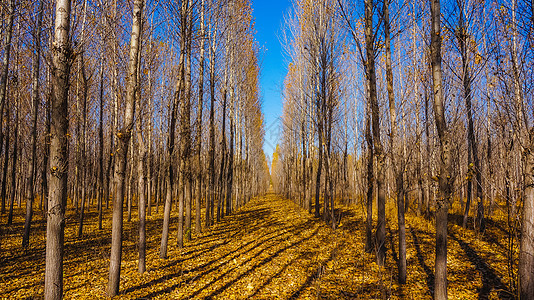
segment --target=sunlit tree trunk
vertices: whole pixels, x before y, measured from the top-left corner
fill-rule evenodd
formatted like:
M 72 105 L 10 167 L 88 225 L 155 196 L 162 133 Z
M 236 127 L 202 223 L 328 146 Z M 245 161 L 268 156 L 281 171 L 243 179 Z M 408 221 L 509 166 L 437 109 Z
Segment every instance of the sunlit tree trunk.
M 200 9 L 200 37 L 201 41 L 200 46 L 200 55 L 199 78 L 199 96 L 197 110 L 197 119 L 196 142 L 196 173 L 197 171 L 196 185 L 197 193 L 196 191 L 195 222 L 195 230 L 196 234 L 201 234 L 201 213 L 202 183 L 202 172 L 201 159 L 202 119 L 204 88 L 204 67 L 205 45 L 205 35 L 204 12 L 205 7 L 204 0 L 201 0 Z
M 40 54 L 41 46 L 40 42 L 41 36 L 41 31 L 43 15 L 43 0 L 39 2 L 37 21 L 34 28 L 34 45 L 32 63 L 32 110 L 31 121 L 32 125 L 31 134 L 31 159 L 29 163 L 28 178 L 28 182 L 26 194 L 27 203 L 26 210 L 26 217 L 24 227 L 22 246 L 26 248 L 29 244 L 31 222 L 33 214 L 34 184 L 36 171 L 37 141 L 37 121 L 39 101 L 39 84 L 40 62 Z
M 69 38 L 71 5 L 70 0 L 56 0 L 54 45 L 53 50 L 53 65 L 52 84 L 53 90 L 51 102 L 50 163 L 50 181 L 48 202 L 46 252 L 44 299 L 48 300 L 55 299 L 61 299 L 63 294 L 63 257 L 65 218 L 65 210 L 67 195 L 68 149 L 67 133 L 68 129 L 68 103 L 69 77 L 72 51 Z
M 431 12 L 431 60 L 433 84 L 434 106 L 434 115 L 436 127 L 440 142 L 440 172 L 438 176 L 439 184 L 439 197 L 437 201 L 436 221 L 436 243 L 435 266 L 435 285 L 434 298 L 437 300 L 443 300 L 447 299 L 447 238 L 448 210 L 451 193 L 451 174 L 450 170 L 451 162 L 451 154 L 450 135 L 446 121 L 443 96 L 441 59 L 441 11 L 440 0 L 432 0 L 430 8 Z
M 116 193 L 113 198 L 113 212 L 112 235 L 108 289 L 108 295 L 112 297 L 118 294 L 119 290 L 121 260 L 122 254 L 123 207 L 125 176 L 128 148 L 134 123 L 135 102 L 136 89 L 138 88 L 137 77 L 139 58 L 138 52 L 140 47 L 143 0 L 135 0 L 133 9 L 132 26 L 130 45 L 128 69 L 126 105 L 125 110 L 123 127 L 117 133 L 117 154 L 115 174 Z
M 404 174 L 405 164 L 402 150 L 399 144 L 397 129 L 397 114 L 395 104 L 395 97 L 393 87 L 393 74 L 391 58 L 392 55 L 391 50 L 390 23 L 389 14 L 389 0 L 384 0 L 384 9 L 383 13 L 384 21 L 384 30 L 386 57 L 386 76 L 391 128 L 391 148 L 393 168 L 395 179 L 397 196 L 398 236 L 399 239 L 398 278 L 400 284 L 406 284 L 406 245 L 405 212 L 404 198 L 405 194 L 404 189 Z
M 215 199 L 216 194 L 215 187 L 215 111 L 215 54 L 216 32 L 212 29 L 210 24 L 211 38 L 211 43 L 209 55 L 210 63 L 209 77 L 210 91 L 210 106 L 209 129 L 209 145 L 208 156 L 209 164 L 208 168 L 209 176 L 209 187 L 206 211 L 206 227 L 209 227 L 213 223 Z
M 365 0 L 365 31 L 366 53 L 366 76 L 369 86 L 369 100 L 372 117 L 372 128 L 374 155 L 376 162 L 376 166 L 377 176 L 376 181 L 378 194 L 377 199 L 378 222 L 376 232 L 377 261 L 380 266 L 384 266 L 386 252 L 385 237 L 386 232 L 385 227 L 386 223 L 385 214 L 385 172 L 384 168 L 385 160 L 382 144 L 380 138 L 380 123 L 379 118 L 380 114 L 377 96 L 376 83 L 375 60 L 375 51 L 373 25 L 373 5 L 372 0 Z
M 8 5 L 8 18 L 6 32 L 5 37 L 2 66 L 3 66 L 0 76 L 0 113 L 0 133 L 0 154 L 2 151 L 4 138 L 3 133 L 3 113 L 6 100 L 7 86 L 9 68 L 12 39 L 13 25 L 15 16 L 16 6 L 16 0 L 9 0 Z

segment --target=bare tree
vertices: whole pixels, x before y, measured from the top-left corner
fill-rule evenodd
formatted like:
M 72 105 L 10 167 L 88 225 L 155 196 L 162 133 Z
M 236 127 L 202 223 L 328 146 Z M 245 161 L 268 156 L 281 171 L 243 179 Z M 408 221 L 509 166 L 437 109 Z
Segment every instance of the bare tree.
M 121 129 L 117 131 L 117 155 L 115 171 L 115 177 L 116 191 L 113 200 L 113 213 L 112 242 L 110 260 L 110 267 L 108 287 L 108 295 L 112 297 L 118 294 L 119 290 L 120 273 L 122 252 L 123 207 L 125 176 L 128 148 L 134 123 L 136 92 L 138 86 L 137 77 L 139 58 L 139 52 L 141 36 L 142 11 L 144 3 L 143 0 L 135 0 L 133 9 L 132 28 L 130 43 L 127 84 L 127 91 L 126 106 L 124 116 L 124 123 Z
M 52 80 L 53 92 L 51 102 L 50 163 L 50 182 L 48 199 L 46 253 L 45 284 L 45 299 L 61 299 L 63 292 L 63 250 L 64 244 L 65 210 L 67 194 L 68 148 L 67 134 L 68 126 L 68 104 L 69 76 L 72 56 L 71 42 L 69 37 L 70 25 L 71 0 L 56 0 L 56 7 L 55 34 L 53 52 L 53 67 Z
M 37 121 L 39 101 L 39 82 L 41 43 L 40 45 L 42 23 L 44 6 L 43 0 L 40 0 L 38 7 L 38 14 L 34 29 L 34 52 L 32 62 L 32 112 L 31 151 L 30 169 L 28 172 L 28 184 L 26 194 L 27 201 L 26 216 L 22 245 L 24 247 L 28 247 L 29 242 L 31 222 L 33 214 L 34 185 L 36 169 L 37 143 Z
M 438 177 L 440 194 L 437 202 L 436 223 L 436 244 L 435 267 L 435 286 L 434 297 L 438 300 L 443 300 L 447 299 L 447 236 L 448 214 L 449 201 L 451 196 L 451 154 L 450 135 L 445 117 L 443 93 L 441 45 L 441 9 L 440 0 L 432 0 L 430 8 L 431 12 L 431 60 L 433 84 L 434 106 L 434 115 L 436 127 L 440 142 L 440 172 Z

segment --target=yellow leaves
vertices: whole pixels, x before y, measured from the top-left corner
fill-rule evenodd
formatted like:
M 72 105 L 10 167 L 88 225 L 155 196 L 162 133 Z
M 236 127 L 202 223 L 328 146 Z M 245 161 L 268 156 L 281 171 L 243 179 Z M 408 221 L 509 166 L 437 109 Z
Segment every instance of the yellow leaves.
M 137 218 L 135 206 L 132 222 L 124 222 L 124 248 L 121 275 L 121 294 L 118 299 L 144 298 L 157 299 L 197 299 L 208 298 L 231 299 L 287 299 L 296 294 L 302 299 L 315 299 L 320 294 L 322 298 L 337 299 L 349 298 L 364 299 L 381 298 L 380 290 L 386 289 L 392 299 L 430 299 L 430 282 L 434 265 L 434 222 L 408 212 L 406 216 L 408 275 L 408 283 L 403 286 L 396 284 L 396 261 L 390 250 L 398 248 L 395 202 L 390 200 L 386 205 L 389 234 L 386 266 L 379 268 L 373 254 L 364 253 L 363 244 L 365 240 L 364 207 L 359 205 L 353 206 L 335 205 L 342 219 L 336 231 L 332 231 L 322 220 L 315 218 L 292 202 L 271 194 L 264 197 L 254 199 L 241 209 L 200 234 L 193 233 L 193 240 L 185 243 L 183 250 L 175 247 L 175 227 L 171 226 L 168 259 L 160 259 L 158 254 L 162 215 L 162 211 L 152 213 L 148 220 L 147 272 L 141 276 L 137 271 Z M 77 240 L 76 213 L 68 209 L 65 236 L 65 299 L 104 299 L 109 263 L 109 239 L 111 235 L 111 210 L 104 210 L 103 230 L 98 230 L 97 214 L 87 215 L 86 238 Z M 506 245 L 506 237 L 499 228 L 488 226 L 487 233 L 496 243 L 475 236 L 472 231 L 451 224 L 450 230 L 448 266 L 449 296 L 453 299 L 476 299 L 484 277 L 460 242 L 465 243 L 506 284 L 506 250 L 498 245 Z M 44 252 L 44 227 L 38 227 L 32 234 L 30 254 L 20 255 L 20 228 L 6 228 L 3 236 L 0 260 L 14 262 L 0 265 L 1 282 L 0 295 L 9 299 L 40 298 L 43 292 Z M 24 208 L 16 208 L 14 222 L 22 224 L 24 220 Z M 504 217 L 497 211 L 493 221 L 503 224 Z M 0 224 L 5 224 L 5 216 L 0 216 Z M 385 277 L 388 285 L 382 287 Z M 491 295 L 497 296 L 494 288 Z

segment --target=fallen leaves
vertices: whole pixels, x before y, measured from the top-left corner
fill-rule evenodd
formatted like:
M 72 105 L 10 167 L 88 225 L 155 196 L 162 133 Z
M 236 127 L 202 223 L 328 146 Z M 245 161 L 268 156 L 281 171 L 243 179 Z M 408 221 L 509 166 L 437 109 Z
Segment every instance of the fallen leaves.
M 396 283 L 396 221 L 395 208 L 388 209 L 389 230 L 387 262 L 384 268 L 376 264 L 374 254 L 364 253 L 364 213 L 361 207 L 336 206 L 342 213 L 341 225 L 335 233 L 319 219 L 315 218 L 288 200 L 270 194 L 253 200 L 233 215 L 225 217 L 222 221 L 200 235 L 193 234 L 193 240 L 186 243 L 184 249 L 177 249 L 175 239 L 176 224 L 172 225 L 168 259 L 159 259 L 159 242 L 161 237 L 162 213 L 150 215 L 147 230 L 147 273 L 140 275 L 137 271 L 137 224 L 125 222 L 123 252 L 119 299 L 145 298 L 150 299 L 183 299 L 196 298 L 237 299 L 287 299 L 291 298 L 312 299 L 320 298 L 329 299 L 369 299 L 387 297 L 393 299 L 431 299 L 433 288 L 434 236 L 432 223 L 419 216 L 407 215 L 407 241 L 408 283 L 402 287 Z M 505 240 L 503 233 L 492 241 L 476 238 L 472 232 L 451 224 L 449 230 L 453 238 L 449 238 L 449 297 L 456 299 L 471 299 L 484 296 L 489 299 L 499 297 L 497 290 L 507 288 L 505 250 L 497 246 Z M 66 299 L 92 299 L 105 298 L 109 262 L 111 211 L 105 212 L 104 229 L 99 231 L 96 212 L 88 212 L 84 238 L 78 241 L 75 214 L 69 211 L 65 243 L 64 278 L 64 295 Z M 44 221 L 38 218 L 33 226 L 30 249 L 22 251 L 20 245 L 23 211 L 18 209 L 13 227 L 2 226 L 3 237 L 0 252 L 0 296 L 13 299 L 42 297 L 44 280 Z M 3 216 L 0 221 L 5 225 Z

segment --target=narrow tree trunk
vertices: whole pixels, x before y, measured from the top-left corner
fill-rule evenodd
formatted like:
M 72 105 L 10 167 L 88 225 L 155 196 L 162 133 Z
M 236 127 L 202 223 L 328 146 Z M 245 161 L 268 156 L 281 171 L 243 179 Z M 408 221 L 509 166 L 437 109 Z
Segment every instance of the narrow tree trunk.
M 379 115 L 380 115 L 377 97 L 376 84 L 375 59 L 375 52 L 373 26 L 373 5 L 372 0 L 365 0 L 365 19 L 366 53 L 366 75 L 369 86 L 369 100 L 372 116 L 372 127 L 374 154 L 376 162 L 377 178 L 376 182 L 378 191 L 377 200 L 378 222 L 376 232 L 377 262 L 380 266 L 384 266 L 386 253 L 385 236 L 385 197 L 385 171 L 384 169 L 385 159 L 380 138 L 380 127 Z
M 163 185 L 164 179 L 166 184 L 165 189 L 166 189 L 162 235 L 160 247 L 160 258 L 167 258 L 167 250 L 169 231 L 170 217 L 175 180 L 173 170 L 173 159 L 175 156 L 175 131 L 178 108 L 183 82 L 183 76 L 184 54 L 183 47 L 182 45 L 179 61 L 179 71 L 175 94 L 172 101 L 170 114 L 169 129 L 167 148 L 167 161 L 164 169 L 166 169 L 165 176 L 160 176 L 161 178 L 160 189 Z M 158 210 L 159 202 L 158 200 L 158 206 L 156 207 L 156 211 Z M 162 192 L 159 193 L 161 196 Z
M 318 157 L 318 161 L 316 177 L 315 196 L 315 217 L 320 217 L 320 208 L 319 199 L 320 195 L 321 179 L 321 175 L 323 155 L 323 147 L 322 145 L 323 141 L 322 124 L 321 120 L 318 120 L 318 133 L 319 141 L 318 152 L 319 150 Z
M 201 207 L 202 183 L 201 185 L 202 177 L 201 154 L 202 126 L 202 113 L 203 107 L 204 85 L 204 67 L 205 45 L 204 3 L 204 0 L 201 0 L 200 13 L 200 37 L 201 41 L 200 48 L 200 56 L 199 79 L 199 95 L 197 113 L 196 151 L 197 161 L 196 171 L 197 171 L 196 185 L 197 189 L 196 197 L 195 218 L 195 230 L 196 234 L 201 234 Z
M 85 73 L 85 65 L 83 53 L 80 58 L 81 62 L 81 74 L 83 87 L 82 93 L 81 116 L 81 122 L 80 145 L 81 152 L 80 155 L 80 164 L 81 168 L 80 172 L 81 194 L 81 209 L 79 219 L 78 238 L 81 238 L 83 234 L 83 225 L 85 214 L 85 210 L 87 190 L 86 173 L 87 175 L 86 156 L 86 119 L 88 88 L 88 80 Z
M 226 184 L 227 184 L 226 195 L 226 215 L 231 215 L 233 208 L 233 191 L 234 165 L 234 153 L 235 131 L 234 120 L 235 116 L 232 111 L 230 114 L 230 135 L 229 144 L 230 142 L 228 157 L 228 163 L 227 168 L 228 168 Z M 233 105 L 230 106 L 233 107 Z
M 50 67 L 48 67 L 47 74 L 47 81 L 48 89 L 45 104 L 46 112 L 45 123 L 44 142 L 43 165 L 41 171 L 41 184 L 42 196 L 44 204 L 43 211 L 43 216 L 46 220 L 46 216 L 48 209 L 48 175 L 50 151 L 50 141 L 51 119 L 51 101 L 53 93 L 52 82 L 52 72 Z M 51 42 L 53 37 L 50 37 Z
M 6 210 L 6 192 L 7 180 L 9 157 L 9 152 L 10 144 L 9 146 L 10 136 L 10 126 L 6 126 L 5 141 L 5 145 L 4 160 L 2 178 L 2 184 L 0 197 L 2 198 L 2 215 L 5 214 Z M 10 125 L 10 114 L 9 107 L 7 107 L 7 112 L 6 123 Z M 3 110 L 2 112 L 1 113 L 3 114 Z
M 139 224 L 139 243 L 138 247 L 139 249 L 138 270 L 140 274 L 144 273 L 146 269 L 145 256 L 146 258 L 146 200 L 145 195 L 146 177 L 145 173 L 146 157 L 147 153 L 144 144 L 143 137 L 141 133 L 142 129 L 140 125 L 137 125 L 137 131 L 139 148 L 138 161 L 138 196 Z M 139 119 L 138 124 L 142 121 Z
M 384 0 L 384 28 L 386 55 L 386 75 L 391 127 L 391 141 L 393 170 L 395 174 L 396 183 L 398 218 L 399 257 L 398 262 L 398 279 L 400 284 L 405 284 L 407 275 L 406 264 L 406 239 L 405 228 L 404 177 L 405 162 L 402 150 L 398 143 L 396 112 L 393 84 L 393 75 L 391 57 L 390 19 L 389 18 L 389 0 Z
M 31 120 L 32 124 L 31 135 L 31 159 L 29 163 L 28 178 L 28 182 L 26 194 L 27 203 L 23 238 L 22 245 L 25 248 L 29 246 L 29 242 L 31 223 L 33 212 L 34 189 L 34 185 L 36 169 L 36 160 L 37 152 L 36 148 L 37 140 L 37 121 L 39 101 L 39 84 L 40 62 L 40 42 L 43 13 L 43 0 L 40 0 L 39 4 L 37 20 L 34 29 L 34 47 L 32 63 L 32 113 Z
M 371 131 L 370 126 L 370 122 L 371 117 L 368 112 L 366 115 L 366 120 L 365 135 L 367 146 L 367 180 L 366 203 L 366 237 L 365 250 L 367 253 L 371 253 L 374 247 L 372 237 L 372 221 L 373 201 L 374 179 L 374 174 L 373 165 L 374 155 L 373 151 Z
M 5 39 L 4 54 L 2 64 L 3 67 L 1 71 L 0 78 L 0 112 L 3 112 L 6 100 L 7 84 L 9 68 L 10 58 L 11 44 L 14 20 L 16 8 L 16 0 L 9 0 L 8 5 L 7 31 L 6 32 Z M 2 133 L 2 126 L 0 126 L 0 153 L 2 152 L 4 137 Z M 0 113 L 0 125 L 3 125 L 3 113 Z
M 181 146 L 180 153 L 181 157 L 180 164 L 180 175 L 178 191 L 179 195 L 178 237 L 177 242 L 178 247 L 183 248 L 184 229 L 186 239 L 190 241 L 191 203 L 191 169 L 191 131 L 190 120 L 191 98 L 191 29 L 191 0 L 183 1 L 182 8 L 182 31 L 185 49 L 184 97 L 181 109 L 181 127 L 180 142 Z M 184 217 L 184 209 L 185 211 L 185 220 Z
M 227 92 L 226 89 L 223 93 L 222 122 L 222 129 L 221 150 L 221 162 L 219 176 L 219 192 L 217 204 L 217 221 L 220 221 L 222 213 L 221 210 L 223 209 L 224 193 L 224 180 L 223 182 L 225 172 L 226 154 L 226 116 Z
M 113 198 L 113 210 L 112 239 L 110 261 L 110 267 L 108 289 L 108 295 L 112 297 L 118 294 L 119 290 L 121 261 L 122 255 L 123 204 L 124 196 L 125 175 L 128 149 L 132 129 L 134 124 L 135 102 L 135 97 L 137 86 L 137 75 L 141 34 L 141 28 L 143 0 L 135 0 L 133 9 L 132 26 L 130 45 L 127 85 L 126 105 L 125 110 L 123 127 L 117 133 L 118 142 L 115 175 L 116 193 Z
M 139 149 L 138 156 L 137 173 L 138 171 L 138 213 L 139 223 L 138 230 L 139 236 L 138 247 L 139 251 L 138 266 L 138 273 L 143 274 L 146 270 L 146 180 L 147 151 L 142 133 L 143 129 L 142 123 L 144 115 L 144 109 L 141 97 L 141 90 L 140 86 L 141 78 L 141 64 L 138 63 L 137 79 L 139 87 L 136 90 L 136 102 L 138 114 L 138 119 L 136 125 L 138 148 Z M 137 52 L 139 56 L 138 60 L 141 61 L 141 51 Z
M 450 170 L 451 163 L 450 134 L 446 123 L 444 106 L 442 80 L 441 53 L 441 25 L 440 21 L 441 13 L 440 0 L 432 0 L 431 5 L 431 55 L 433 84 L 434 106 L 434 114 L 437 132 L 440 140 L 440 148 L 441 152 L 440 159 L 439 189 L 440 191 L 437 203 L 436 221 L 436 243 L 435 266 L 435 291 L 434 298 L 437 300 L 443 300 L 447 299 L 447 238 L 448 210 L 451 191 L 450 185 L 452 180 Z
M 206 210 L 206 227 L 210 227 L 213 222 L 215 198 L 216 193 L 215 188 L 215 122 L 215 108 L 214 106 L 215 98 L 215 44 L 216 40 L 214 31 L 211 36 L 210 57 L 210 108 L 209 131 L 209 150 L 208 155 L 209 165 L 208 169 L 209 175 L 209 189 Z
M 103 120 L 104 100 L 103 96 L 104 90 L 104 52 L 102 48 L 101 53 L 100 61 L 99 80 L 100 80 L 99 87 L 99 115 L 98 136 L 99 140 L 98 153 L 98 215 L 98 224 L 100 231 L 102 228 L 102 216 L 103 212 L 102 207 L 103 203 L 103 199 L 105 195 L 104 180 L 104 145 L 103 124 Z M 103 40 L 103 36 L 101 36 L 102 42 Z
M 12 225 L 13 215 L 13 211 L 15 200 L 16 193 L 17 189 L 16 173 L 17 169 L 18 151 L 19 131 L 19 112 L 20 108 L 18 104 L 19 100 L 17 98 L 15 106 L 15 129 L 13 133 L 13 139 L 14 143 L 12 157 L 11 177 L 10 204 L 9 212 L 8 217 L 8 225 Z

